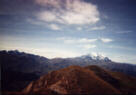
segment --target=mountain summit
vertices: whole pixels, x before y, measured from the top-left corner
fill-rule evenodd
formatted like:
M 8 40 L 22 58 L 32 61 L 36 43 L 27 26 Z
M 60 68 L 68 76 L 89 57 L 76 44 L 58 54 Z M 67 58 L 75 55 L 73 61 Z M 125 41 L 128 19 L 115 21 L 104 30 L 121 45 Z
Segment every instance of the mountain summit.
M 88 55 L 84 55 L 78 58 L 80 58 L 90 60 L 105 61 L 107 62 L 108 61 L 112 61 L 107 57 L 102 56 L 104 55 L 96 54 L 98 55 L 86 54 Z

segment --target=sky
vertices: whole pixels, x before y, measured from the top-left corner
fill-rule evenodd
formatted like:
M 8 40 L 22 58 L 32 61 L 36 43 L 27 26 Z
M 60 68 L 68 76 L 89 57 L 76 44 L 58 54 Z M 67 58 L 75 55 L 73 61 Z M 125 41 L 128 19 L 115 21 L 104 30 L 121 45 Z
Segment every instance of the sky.
M 122 62 L 136 64 L 136 43 L 135 45 L 136 39 L 136 0 L 0 0 L 0 50 L 17 50 L 35 54 L 43 56 L 50 58 L 61 57 L 65 58 L 68 57 L 74 57 L 83 55 L 87 54 L 98 55 L 108 56 L 111 60 L 118 62 Z

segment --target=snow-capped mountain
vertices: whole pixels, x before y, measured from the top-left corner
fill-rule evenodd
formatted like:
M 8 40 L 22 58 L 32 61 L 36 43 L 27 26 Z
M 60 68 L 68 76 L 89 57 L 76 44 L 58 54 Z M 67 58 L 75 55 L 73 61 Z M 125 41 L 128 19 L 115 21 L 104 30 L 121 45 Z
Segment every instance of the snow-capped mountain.
M 102 56 L 104 55 L 96 54 L 98 55 L 86 54 L 88 55 L 84 55 L 80 57 L 77 58 L 87 59 L 85 60 L 90 60 L 103 61 L 107 61 L 105 62 L 110 61 L 112 61 L 107 57 Z

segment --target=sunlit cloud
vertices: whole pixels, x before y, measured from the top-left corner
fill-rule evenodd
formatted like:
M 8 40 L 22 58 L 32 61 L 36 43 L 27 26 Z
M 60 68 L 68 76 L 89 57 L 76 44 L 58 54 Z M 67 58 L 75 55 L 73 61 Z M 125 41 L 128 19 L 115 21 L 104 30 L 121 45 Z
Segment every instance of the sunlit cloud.
M 60 30 L 61 28 L 55 24 L 50 24 L 49 27 L 50 29 L 55 30 Z
M 77 30 L 80 31 L 82 30 L 82 27 L 77 27 Z
M 61 20 L 57 18 L 57 14 L 58 13 L 49 11 L 45 10 L 47 11 L 40 12 L 37 14 L 37 18 L 42 21 L 49 22 L 61 22 Z
M 108 43 L 114 41 L 113 39 L 107 38 L 96 38 L 92 39 L 86 38 L 78 38 L 64 37 L 59 37 L 61 38 L 57 38 L 57 40 L 62 40 L 64 43 L 69 44 L 84 44 L 95 43 L 96 41 L 100 41 L 104 43 Z
M 96 57 L 96 56 L 105 57 L 106 57 L 106 54 L 102 52 L 91 52 L 89 55 Z
M 48 48 L 50 47 L 40 48 L 39 50 L 39 48 L 21 47 L 14 46 L 10 46 L 8 47 L 0 47 L 0 50 L 6 50 L 4 49 L 9 50 L 18 50 L 22 52 L 25 52 L 35 54 L 49 58 L 54 58 L 59 57 L 64 58 L 71 57 L 75 57 L 81 55 L 83 55 L 77 52 L 72 51 L 68 51 L 64 49 Z
M 95 26 L 97 27 L 93 27 L 89 30 L 103 30 L 107 27 L 103 26 Z
M 62 37 L 60 38 L 56 38 L 59 40 L 63 40 L 65 42 L 63 43 L 72 44 L 82 44 L 85 43 L 83 44 L 88 43 L 92 43 L 97 41 L 97 39 L 93 39 L 83 38 L 70 38 L 66 37 Z
M 96 46 L 94 43 L 99 39 L 95 39 L 81 38 L 74 38 L 60 37 L 62 38 L 57 38 L 57 40 L 61 40 L 65 43 L 63 44 L 73 44 L 73 45 L 85 50 L 92 49 L 90 48 L 95 48 Z
M 114 41 L 112 39 L 108 38 L 100 38 L 101 41 L 105 43 L 108 43 Z
M 87 49 L 95 48 L 97 46 L 93 44 L 86 44 L 82 46 L 82 48 Z
M 86 2 L 82 0 L 63 0 L 65 1 L 61 0 L 35 0 L 37 4 L 38 4 L 44 7 L 46 9 L 42 11 L 41 11 L 36 15 L 39 20 L 47 22 L 54 22 L 64 24 L 92 24 L 96 23 L 100 20 L 99 13 L 99 12 L 96 5 L 89 3 Z

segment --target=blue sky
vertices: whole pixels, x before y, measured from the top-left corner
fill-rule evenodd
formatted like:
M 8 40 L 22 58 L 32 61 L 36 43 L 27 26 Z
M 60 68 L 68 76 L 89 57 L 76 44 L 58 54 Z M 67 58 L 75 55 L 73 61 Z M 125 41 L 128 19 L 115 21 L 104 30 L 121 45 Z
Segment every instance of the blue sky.
M 18 49 L 18 50 L 36 54 L 50 58 L 59 57 L 73 57 L 82 55 L 87 54 L 91 54 L 95 55 L 100 54 L 108 57 L 114 61 L 121 62 L 126 62 L 136 64 L 136 43 L 135 45 L 136 37 L 136 1 L 134 0 L 1 0 L 0 3 L 0 50 L 13 50 Z

